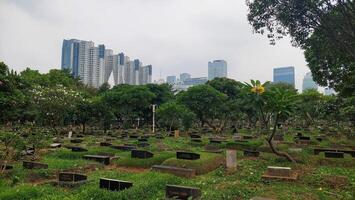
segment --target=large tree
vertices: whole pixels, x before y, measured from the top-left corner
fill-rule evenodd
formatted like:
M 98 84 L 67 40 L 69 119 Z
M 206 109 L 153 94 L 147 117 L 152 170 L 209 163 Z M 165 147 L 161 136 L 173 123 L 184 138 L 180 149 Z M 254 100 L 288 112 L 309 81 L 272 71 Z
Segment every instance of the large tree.
M 270 40 L 271 44 L 275 44 L 275 41 L 282 38 L 287 35 L 291 37 L 293 45 L 298 46 L 305 50 L 305 55 L 308 65 L 312 72 L 314 80 L 321 86 L 328 86 L 334 88 L 342 94 L 350 96 L 354 94 L 355 88 L 355 63 L 355 6 L 353 0 L 247 0 L 247 4 L 249 8 L 248 20 L 253 27 L 255 32 L 262 34 L 268 32 L 267 36 Z

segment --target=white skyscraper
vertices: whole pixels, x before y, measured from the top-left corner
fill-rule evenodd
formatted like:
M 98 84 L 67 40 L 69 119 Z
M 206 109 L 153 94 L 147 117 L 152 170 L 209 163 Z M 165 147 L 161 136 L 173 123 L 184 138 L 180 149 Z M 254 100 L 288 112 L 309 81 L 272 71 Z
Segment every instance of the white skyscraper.
M 214 78 L 221 77 L 227 77 L 227 62 L 223 60 L 216 60 L 212 62 L 209 62 L 208 65 L 208 80 L 213 80 Z
M 311 72 L 307 72 L 303 79 L 302 91 L 304 91 L 308 89 L 315 89 L 317 90 L 318 88 L 317 84 L 313 81 L 312 73 Z
M 138 58 L 130 62 L 130 58 L 122 53 L 114 55 L 112 50 L 108 49 L 102 44 L 95 47 L 93 41 L 84 41 L 73 39 L 69 40 L 63 40 L 62 53 L 62 69 L 69 69 L 74 77 L 79 77 L 84 84 L 97 88 L 108 81 L 112 73 L 114 85 L 121 84 L 139 85 L 151 83 L 152 71 L 152 65 L 143 66 L 142 62 Z

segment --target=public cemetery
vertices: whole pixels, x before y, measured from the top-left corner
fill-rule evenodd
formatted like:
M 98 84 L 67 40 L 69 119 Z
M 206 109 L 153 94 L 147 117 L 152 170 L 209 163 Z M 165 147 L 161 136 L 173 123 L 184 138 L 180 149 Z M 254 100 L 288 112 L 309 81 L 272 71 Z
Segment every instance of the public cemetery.
M 298 93 L 291 85 L 264 83 L 252 80 L 249 84 L 226 78 L 217 78 L 202 85 L 194 86 L 185 91 L 176 92 L 167 84 L 150 84 L 142 86 L 120 85 L 112 88 L 102 87 L 98 90 L 85 87 L 64 71 L 53 70 L 46 74 L 37 74 L 29 69 L 11 82 L 1 108 L 0 122 L 0 200 L 50 199 L 87 200 L 101 200 L 124 199 L 128 200 L 153 199 L 262 200 L 330 200 L 336 199 L 353 200 L 355 196 L 355 167 L 354 102 L 352 97 L 326 96 L 314 90 Z

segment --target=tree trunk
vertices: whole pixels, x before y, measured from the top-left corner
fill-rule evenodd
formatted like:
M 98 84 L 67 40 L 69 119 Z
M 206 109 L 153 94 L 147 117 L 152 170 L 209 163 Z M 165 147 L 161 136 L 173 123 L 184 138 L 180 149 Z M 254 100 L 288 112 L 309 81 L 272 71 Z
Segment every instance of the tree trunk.
M 82 130 L 82 134 L 85 135 L 86 125 L 85 121 L 83 124 L 82 122 L 83 127 Z
M 272 141 L 274 136 L 275 135 L 278 121 L 278 117 L 279 117 L 277 113 L 276 115 L 274 125 L 273 131 L 267 140 L 268 143 L 273 153 L 279 156 L 284 157 L 289 161 L 291 162 L 295 162 L 295 161 L 288 153 L 279 151 L 275 148 Z

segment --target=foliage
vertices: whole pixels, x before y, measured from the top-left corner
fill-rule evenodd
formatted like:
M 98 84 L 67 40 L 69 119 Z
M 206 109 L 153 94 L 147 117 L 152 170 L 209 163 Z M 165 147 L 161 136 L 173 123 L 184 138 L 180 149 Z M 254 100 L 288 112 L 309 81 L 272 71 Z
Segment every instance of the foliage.
M 175 101 L 171 101 L 161 105 L 157 110 L 158 124 L 162 127 L 166 127 L 170 131 L 176 129 L 177 129 L 183 126 L 186 130 L 190 128 L 191 128 L 193 121 L 194 117 L 194 113 L 193 113 L 185 106 L 180 104 Z
M 317 83 L 322 86 L 329 86 L 347 96 L 353 95 L 355 90 L 354 79 L 355 41 L 354 34 L 355 18 L 354 5 L 353 1 L 347 0 L 340 0 L 336 1 L 330 0 L 285 0 L 275 1 L 253 0 L 247 0 L 247 4 L 249 8 L 248 19 L 255 32 L 262 34 L 268 31 L 271 44 L 275 44 L 275 41 L 282 38 L 287 35 L 291 36 L 293 44 L 299 46 L 305 50 L 305 56 L 314 78 Z

